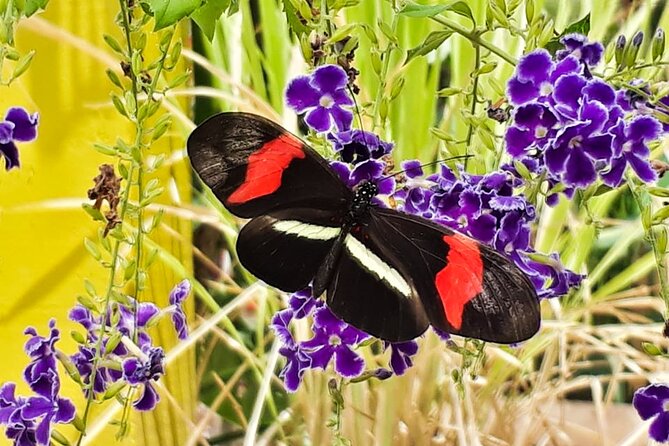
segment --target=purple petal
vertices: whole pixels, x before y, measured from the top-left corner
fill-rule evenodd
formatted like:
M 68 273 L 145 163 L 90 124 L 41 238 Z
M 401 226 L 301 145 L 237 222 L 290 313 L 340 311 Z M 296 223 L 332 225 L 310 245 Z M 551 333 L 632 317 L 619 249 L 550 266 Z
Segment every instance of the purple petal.
M 627 162 L 625 156 L 620 156 L 620 157 L 612 159 L 610 165 L 609 170 L 604 173 L 600 175 L 604 183 L 612 187 L 618 187 L 622 182 L 622 178 Z
M 586 80 L 582 76 L 575 74 L 568 74 L 559 78 L 556 83 L 553 95 L 557 103 L 568 107 L 574 110 L 578 108 L 580 99 L 582 98 L 582 89 L 586 84 Z
M 313 350 L 306 352 L 310 359 L 312 368 L 320 368 L 325 369 L 328 365 L 334 354 L 334 348 L 328 345 L 329 346 L 322 346 Z M 304 345 L 307 343 L 303 343 L 300 345 Z
M 290 309 L 286 309 L 278 312 L 274 315 L 271 321 L 270 326 L 274 331 L 275 333 L 283 343 L 284 345 L 289 346 L 295 346 L 295 342 L 291 333 L 288 327 L 293 317 L 293 311 Z
M 595 101 L 588 101 L 583 103 L 578 112 L 579 119 L 587 124 L 583 128 L 582 133 L 587 134 L 592 134 L 601 131 L 608 120 L 608 111 L 606 107 L 600 103 Z
M 13 131 L 13 139 L 19 141 L 23 141 L 25 142 L 34 140 L 37 136 L 37 127 L 39 119 L 39 115 L 35 112 L 32 116 L 24 109 L 21 107 L 11 107 L 8 111 L 5 117 L 5 121 L 9 121 L 15 124 Z
M 285 95 L 287 105 L 295 111 L 296 113 L 301 114 L 309 109 L 319 105 L 321 94 L 315 88 L 311 86 L 309 76 L 300 76 L 293 79 L 288 85 Z
M 185 340 L 188 336 L 188 328 L 186 315 L 180 307 L 178 307 L 171 313 L 171 320 L 175 328 L 177 335 L 178 339 Z
M 136 315 L 138 327 L 144 327 L 148 322 L 151 318 L 160 313 L 160 309 L 154 304 L 150 302 L 140 302 L 137 307 L 137 315 Z
M 351 179 L 352 183 L 356 185 L 366 180 L 369 181 L 374 180 L 382 176 L 385 165 L 383 162 L 373 159 L 369 159 L 355 166 L 351 174 Z
M 516 70 L 518 78 L 523 81 L 530 81 L 533 83 L 538 84 L 548 79 L 549 73 L 553 67 L 553 62 L 550 53 L 544 49 L 539 49 L 527 54 L 521 58 L 517 66 Z
M 652 384 L 639 389 L 635 393 L 633 399 L 633 405 L 640 417 L 644 420 L 648 419 L 664 411 L 664 403 L 669 401 L 669 385 L 662 383 Z
M 524 130 L 514 126 L 510 126 L 507 130 L 505 137 L 507 151 L 514 159 L 525 155 L 526 149 L 532 145 L 535 141 L 534 133 L 529 130 Z
M 340 107 L 339 105 L 334 105 L 330 110 L 333 119 L 338 130 L 343 131 L 350 129 L 353 119 L 353 113 L 350 111 Z
M 309 111 L 308 111 L 305 117 L 305 121 L 308 126 L 320 133 L 328 131 L 332 126 L 332 119 L 330 111 L 323 107 L 319 106 Z
M 341 346 L 335 350 L 335 355 L 334 368 L 337 373 L 344 377 L 349 378 L 355 377 L 360 375 L 364 368 L 364 360 L 349 348 L 344 346 Z
M 152 410 L 160 399 L 159 395 L 150 383 L 146 383 L 146 384 L 142 386 L 143 390 L 141 396 L 133 405 L 134 408 L 139 411 L 147 411 Z
M 330 166 L 344 183 L 351 188 L 352 183 L 350 179 L 351 170 L 348 164 L 337 161 L 331 161 Z
M 649 436 L 654 440 L 660 443 L 666 443 L 669 439 L 669 412 L 663 412 L 654 419 L 649 428 Z
M 497 228 L 497 220 L 492 214 L 484 214 L 469 221 L 467 228 L 470 235 L 477 240 L 486 243 L 490 243 L 494 238 Z
M 8 171 L 16 167 L 20 167 L 19 155 L 18 150 L 16 146 L 13 142 L 10 142 L 6 144 L 0 144 L 0 155 L 4 156 L 5 162 L 5 169 Z
M 549 146 L 544 155 L 546 166 L 551 173 L 558 174 L 564 172 L 567 156 L 567 151 L 564 147 L 560 146 Z
M 375 181 L 378 188 L 378 195 L 389 195 L 393 193 L 396 185 L 394 177 L 383 177 L 382 179 Z
M 583 93 L 585 97 L 591 100 L 597 101 L 610 108 L 615 103 L 616 97 L 616 92 L 609 84 L 600 79 L 594 78 L 589 81 L 587 85 L 583 90 Z
M 136 385 L 142 383 L 143 381 L 138 375 L 137 371 L 142 365 L 141 361 L 137 358 L 132 357 L 124 360 L 122 364 L 123 373 L 123 377 L 127 380 L 130 385 Z
M 57 404 L 57 409 L 54 418 L 54 423 L 68 423 L 74 419 L 76 413 L 76 409 L 73 403 L 69 399 L 65 398 L 59 398 Z
M 27 399 L 25 404 L 21 410 L 21 414 L 23 418 L 31 420 L 38 418 L 47 414 L 51 412 L 54 407 L 54 403 L 50 399 L 40 396 L 35 397 L 31 397 Z
M 51 416 L 47 415 L 39 422 L 36 428 L 35 433 L 36 445 L 41 446 L 50 446 L 51 426 Z
M 570 55 L 559 62 L 556 65 L 550 76 L 550 82 L 554 84 L 561 76 L 572 73 L 576 73 L 580 70 L 581 66 L 579 60 L 574 57 Z
M 345 89 L 340 90 L 336 91 L 330 93 L 332 98 L 337 105 L 342 106 L 353 106 L 354 102 L 353 100 Z
M 581 148 L 573 148 L 565 165 L 564 179 L 566 184 L 585 187 L 593 183 L 596 179 L 596 175 L 592 160 L 589 158 Z
M 612 139 L 611 135 L 598 135 L 600 136 L 589 137 L 581 142 L 581 147 L 591 158 L 598 160 L 609 160 L 612 155 L 611 147 L 612 143 Z
M 629 154 L 629 156 L 627 156 L 627 160 L 632 168 L 636 173 L 641 180 L 645 182 L 650 182 L 655 181 L 657 177 L 656 172 L 652 168 L 649 163 L 647 159 L 643 159 L 638 157 L 633 154 Z
M 627 130 L 629 139 L 636 141 L 642 140 L 645 141 L 655 140 L 659 135 L 661 131 L 661 125 L 658 120 L 650 116 L 638 116 L 629 123 Z
M 324 65 L 315 70 L 312 75 L 312 85 L 321 92 L 332 94 L 338 90 L 345 88 L 348 82 L 348 77 L 344 69 L 337 65 Z
M 539 87 L 532 83 L 522 81 L 515 77 L 513 77 L 508 81 L 506 94 L 511 104 L 516 105 L 521 105 L 537 98 L 540 92 Z
M 518 210 L 524 210 L 526 202 L 525 199 L 520 196 L 497 196 L 490 199 L 490 207 L 495 210 L 505 211 Z
M 13 130 L 15 126 L 13 122 L 4 121 L 0 123 L 0 144 L 5 144 L 10 143 L 13 139 Z
M 169 295 L 169 304 L 173 305 L 182 303 L 187 297 L 190 293 L 191 287 L 190 281 L 188 279 L 184 279 L 175 286 L 171 291 Z
M 414 178 L 423 176 L 423 170 L 421 164 L 419 160 L 406 160 L 401 163 L 401 167 L 404 172 L 408 178 Z

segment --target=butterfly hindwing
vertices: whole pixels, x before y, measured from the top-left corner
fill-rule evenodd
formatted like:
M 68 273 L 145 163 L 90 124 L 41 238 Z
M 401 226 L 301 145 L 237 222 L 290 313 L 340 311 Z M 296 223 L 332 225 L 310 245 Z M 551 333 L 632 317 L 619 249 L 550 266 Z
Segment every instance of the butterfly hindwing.
M 401 263 L 401 258 L 381 249 L 369 235 L 364 226 L 358 226 L 343 239 L 340 255 L 327 290 L 327 304 L 334 314 L 350 324 L 379 338 L 389 341 L 404 341 L 416 338 L 428 328 L 429 321 L 415 290 L 399 271 L 398 267 Z
M 187 143 L 188 153 L 194 169 L 229 211 L 238 216 L 248 218 L 258 216 L 277 209 L 300 208 L 332 209 L 347 205 L 353 194 L 318 153 L 306 145 L 301 140 L 270 120 L 252 114 L 235 112 L 216 114 L 198 126 L 190 135 Z
M 535 288 L 526 276 L 514 264 L 492 249 L 470 238 L 422 218 L 389 209 L 373 208 L 368 225 L 368 232 L 376 245 L 391 255 L 402 256 L 402 261 L 397 267 L 405 278 L 414 287 L 433 326 L 449 333 L 500 343 L 515 343 L 529 338 L 538 331 L 540 320 L 539 304 Z
M 249 271 L 269 284 L 284 291 L 292 292 L 305 288 L 313 278 L 341 232 L 339 212 L 325 211 L 307 208 L 276 211 L 254 218 L 241 229 L 237 242 L 237 251 L 240 261 Z

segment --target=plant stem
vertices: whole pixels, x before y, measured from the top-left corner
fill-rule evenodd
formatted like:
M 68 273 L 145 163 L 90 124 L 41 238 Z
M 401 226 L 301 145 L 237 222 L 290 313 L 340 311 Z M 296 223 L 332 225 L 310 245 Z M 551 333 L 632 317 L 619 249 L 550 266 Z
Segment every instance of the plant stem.
M 475 63 L 474 72 L 476 72 L 473 83 L 472 94 L 472 101 L 470 113 L 473 118 L 476 112 L 476 108 L 478 100 L 477 95 L 479 80 L 479 76 L 478 71 L 480 64 L 480 46 L 474 43 L 475 53 Z M 469 155 L 470 146 L 473 134 L 474 126 L 473 122 L 470 122 L 466 139 L 466 155 Z M 464 164 L 466 170 L 469 158 L 466 158 Z
M 665 320 L 669 319 L 669 284 L 667 278 L 667 269 L 666 265 L 665 252 L 661 251 L 653 226 L 651 219 L 643 217 L 645 210 L 650 211 L 647 207 L 651 206 L 644 198 L 642 194 L 646 194 L 639 187 L 635 186 L 632 180 L 628 177 L 627 182 L 636 202 L 641 214 L 641 220 L 643 225 L 646 238 L 654 254 L 659 283 L 659 293 L 665 304 L 665 309 L 664 314 Z
M 512 56 L 506 52 L 482 38 L 478 32 L 474 31 L 469 31 L 458 23 L 442 16 L 433 16 L 431 19 L 449 28 L 469 40 L 474 44 L 484 47 L 504 60 L 511 65 L 517 65 L 517 60 Z

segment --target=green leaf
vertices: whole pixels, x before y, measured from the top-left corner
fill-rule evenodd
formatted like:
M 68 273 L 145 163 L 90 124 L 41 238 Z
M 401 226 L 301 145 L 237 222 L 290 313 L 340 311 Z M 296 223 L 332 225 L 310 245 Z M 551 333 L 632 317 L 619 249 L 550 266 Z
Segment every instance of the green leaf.
M 568 34 L 575 33 L 582 34 L 586 36 L 588 35 L 590 28 L 590 13 L 589 13 L 580 20 L 571 24 L 565 28 L 559 36 L 553 38 L 545 45 L 545 49 L 547 49 L 551 54 L 555 54 L 555 52 L 562 48 L 562 44 L 560 42 L 561 38 Z
M 29 17 L 36 13 L 39 10 L 45 9 L 49 1 L 50 0 L 26 0 L 25 5 L 23 12 L 26 17 Z
M 434 31 L 428 35 L 423 43 L 407 51 L 407 57 L 405 63 L 405 65 L 415 58 L 421 56 L 425 55 L 436 49 L 446 40 L 452 35 L 452 31 Z
M 297 10 L 290 0 L 283 0 L 284 10 L 285 15 L 291 30 L 295 33 L 298 37 L 309 32 L 309 27 L 304 23 L 302 18 L 299 14 Z
M 399 13 L 403 15 L 414 18 L 420 18 L 433 17 L 447 11 L 452 11 L 469 19 L 475 24 L 475 20 L 472 11 L 465 1 L 456 1 L 449 4 L 443 5 L 423 5 L 411 3 L 407 4 Z
M 213 40 L 216 24 L 216 23 L 227 9 L 231 6 L 231 0 L 207 0 L 202 6 L 192 13 L 191 17 L 210 42 Z
M 147 0 L 153 13 L 155 21 L 154 32 L 174 24 L 180 20 L 188 16 L 192 13 L 200 6 L 201 0 Z

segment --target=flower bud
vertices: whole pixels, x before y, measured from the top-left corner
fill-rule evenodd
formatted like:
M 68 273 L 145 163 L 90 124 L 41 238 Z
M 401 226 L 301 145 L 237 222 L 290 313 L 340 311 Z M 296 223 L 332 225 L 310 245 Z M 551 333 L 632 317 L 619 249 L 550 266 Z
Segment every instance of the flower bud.
M 640 48 L 643 42 L 644 35 L 642 31 L 638 31 L 633 37 L 630 44 L 627 49 L 625 56 L 625 66 L 629 67 L 633 66 L 635 62 Z
M 615 53 L 614 51 L 615 56 L 616 64 L 620 66 L 624 65 L 623 57 L 625 52 L 625 48 L 627 43 L 625 35 L 620 34 L 617 39 L 615 46 Z
M 652 57 L 654 61 L 660 60 L 664 54 L 665 46 L 665 34 L 662 28 L 658 28 L 653 38 L 652 45 Z

